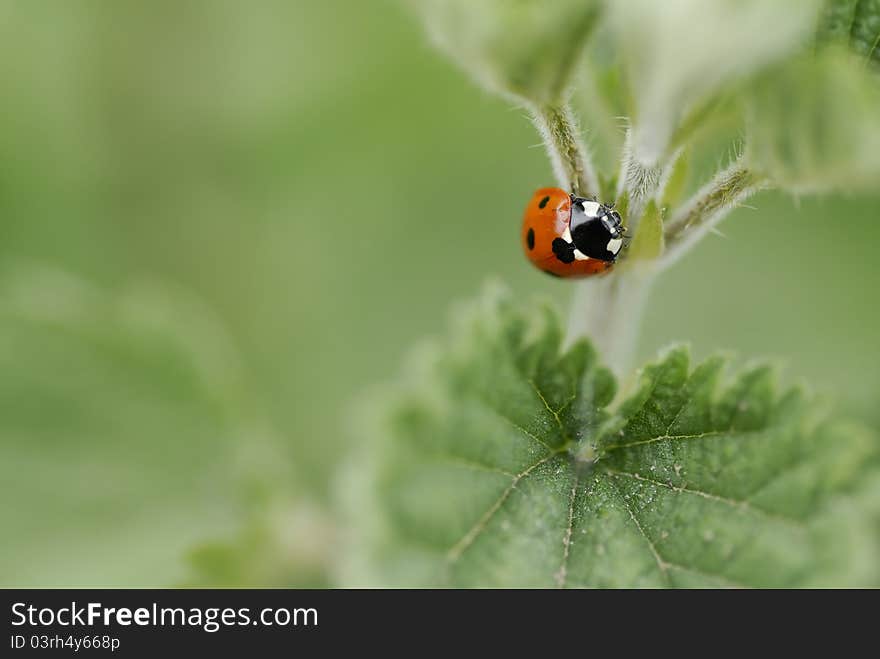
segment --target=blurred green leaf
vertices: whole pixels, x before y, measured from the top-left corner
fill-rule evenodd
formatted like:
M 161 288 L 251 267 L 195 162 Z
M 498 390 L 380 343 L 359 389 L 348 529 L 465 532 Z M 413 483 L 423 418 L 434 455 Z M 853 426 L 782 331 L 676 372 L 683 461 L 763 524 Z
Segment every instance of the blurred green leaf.
M 346 401 L 367 383 L 382 377 L 412 339 L 436 328 L 446 301 L 465 294 L 488 272 L 499 272 L 522 297 L 539 291 L 567 303 L 570 285 L 534 274 L 522 260 L 509 230 L 522 210 L 516 194 L 547 175 L 546 161 L 523 117 L 477 90 L 428 49 L 410 15 L 348 0 L 305 3 L 111 3 L 72 0 L 64 3 L 8 3 L 2 24 L 0 79 L 6 91 L 0 139 L 0 261 L 27 257 L 87 276 L 109 307 L 114 299 L 142 296 L 119 284 L 148 273 L 192 291 L 220 314 L 287 449 L 282 459 L 272 453 L 255 469 L 264 483 L 269 466 L 295 466 L 305 501 L 323 500 L 345 445 Z M 724 229 L 729 240 L 711 238 L 662 278 L 652 295 L 640 355 L 687 336 L 701 355 L 726 344 L 745 354 L 772 354 L 879 425 L 880 357 L 876 347 L 880 310 L 871 297 L 880 277 L 871 246 L 880 238 L 876 196 L 818 198 L 796 209 L 787 195 L 763 194 L 755 211 L 739 210 Z M 181 453 L 206 440 L 157 406 L 163 385 L 148 389 L 153 412 L 134 414 L 132 427 L 119 432 L 113 470 L 84 479 L 65 473 L 59 482 L 74 486 L 67 498 L 36 497 L 29 508 L 18 501 L 22 484 L 34 488 L 103 454 L 92 434 L 61 423 L 62 455 L 42 443 L 26 465 L 11 458 L 30 437 L 7 432 L 0 447 L 3 521 L 16 521 L 3 536 L 0 563 L 11 583 L 124 585 L 177 582 L 188 578 L 180 547 L 221 547 L 253 562 L 230 569 L 257 579 L 286 575 L 288 540 L 250 554 L 226 488 L 238 465 L 206 453 L 180 473 Z M 605 55 L 595 90 L 576 82 L 586 137 L 593 148 L 607 122 L 610 135 L 605 171 L 615 171 L 628 90 L 610 34 L 597 27 L 588 47 Z M 341 229 L 358 248 L 343 259 L 328 258 L 320 218 L 343 186 L 348 198 L 382 200 L 340 217 Z M 838 236 L 828 217 L 843 217 L 859 237 L 833 269 L 817 268 Z M 190 298 L 171 290 L 180 327 L 157 334 L 202 337 L 197 318 L 218 325 L 211 313 L 184 313 Z M 692 182 L 709 179 L 729 141 L 727 134 L 694 154 Z M 60 419 L 69 405 L 66 392 L 58 404 L 38 396 L 32 418 Z M 78 368 L 77 350 L 67 359 L 56 340 L 41 340 L 62 375 Z M 122 359 L 111 391 L 132 392 L 139 368 Z M 34 305 L 42 298 L 62 307 L 68 296 L 49 285 L 28 287 Z M 102 524 L 89 497 L 100 492 L 121 511 Z M 142 441 L 137 422 L 148 417 L 175 431 Z M 278 542 L 284 517 L 266 514 L 266 542 Z M 3 371 L 23 388 L 21 361 L 44 363 L 26 357 Z M 65 389 L 87 399 L 92 376 Z M 247 429 L 235 453 L 251 451 L 255 434 Z M 126 408 L 102 413 L 125 429 Z M 756 235 L 777 250 L 743 249 Z M 125 455 L 124 446 L 156 448 L 146 461 L 139 450 Z M 340 183 L 340 162 L 354 174 Z M 258 562 L 282 558 L 279 570 Z M 124 491 L 110 473 L 132 482 Z M 334 39 L 314 25 L 333 25 Z M 207 566 L 194 581 L 210 583 Z M 231 538 L 205 546 L 204 538 Z M 365 515 L 366 499 L 354 509 Z
M 852 56 L 829 51 L 816 57 L 793 61 L 759 79 L 749 91 L 746 149 L 746 159 L 750 166 L 769 177 L 777 184 L 796 191 L 825 191 L 833 189 L 871 189 L 880 181 L 880 83 L 863 67 L 853 65 Z
M 880 0 L 825 0 L 817 31 L 817 40 L 821 45 L 828 42 L 844 44 L 876 66 L 880 66 Z
M 660 208 L 664 212 L 678 204 L 683 198 L 687 185 L 691 168 L 691 156 L 690 149 L 684 149 L 676 159 L 662 189 Z
M 294 504 L 277 501 L 262 502 L 250 510 L 243 527 L 227 539 L 201 543 L 192 548 L 188 553 L 192 575 L 185 581 L 188 586 L 216 587 L 221 586 L 276 587 L 328 587 L 327 576 L 332 555 L 326 549 L 333 544 L 334 530 L 327 513 L 304 501 Z
M 370 489 L 348 499 L 356 504 L 352 515 L 380 517 L 356 554 L 371 553 L 372 567 L 362 577 L 385 585 L 522 586 L 779 586 L 877 583 L 878 536 L 865 521 L 870 503 L 876 509 L 876 491 L 862 487 L 862 466 L 877 457 L 877 438 L 861 427 L 829 421 L 817 423 L 809 411 L 814 404 L 797 391 L 776 394 L 771 369 L 755 366 L 720 386 L 724 361 L 715 357 L 690 370 L 687 350 L 677 348 L 643 370 L 636 390 L 614 413 L 609 407 L 615 385 L 585 342 L 560 353 L 561 332 L 554 316 L 520 311 L 506 295 L 495 292 L 459 316 L 452 338 L 443 348 L 426 349 L 368 450 L 375 458 L 358 469 L 378 469 L 364 482 Z
M 481 83 L 492 90 L 513 95 L 539 105 L 556 103 L 566 90 L 573 70 L 596 23 L 599 13 L 600 0 L 558 0 L 550 4 L 539 0 L 480 0 L 408 0 L 421 16 L 434 43 Z
M 662 213 L 655 201 L 650 200 L 639 222 L 635 237 L 626 254 L 627 262 L 644 261 L 650 261 L 659 257 L 663 253 L 664 243 L 663 224 Z
M 747 0 L 735 3 L 716 0 L 679 0 L 675 2 L 656 2 L 652 0 L 617 0 L 608 4 L 610 24 L 616 36 L 617 49 L 628 72 L 629 82 L 635 102 L 633 149 L 635 159 L 644 166 L 654 166 L 666 153 L 675 128 L 689 110 L 734 81 L 761 71 L 766 66 L 790 54 L 808 37 L 815 24 L 817 2 L 798 0 Z
M 249 479 L 249 465 L 271 462 L 272 443 L 251 415 L 237 354 L 217 320 L 195 297 L 148 281 L 110 293 L 58 270 L 39 267 L 5 268 L 0 280 L 0 475 L 5 495 L 0 501 L 0 521 L 5 533 L 0 553 L 0 583 L 7 585 L 168 585 L 184 576 L 183 550 L 192 543 L 225 530 L 237 519 L 238 501 Z

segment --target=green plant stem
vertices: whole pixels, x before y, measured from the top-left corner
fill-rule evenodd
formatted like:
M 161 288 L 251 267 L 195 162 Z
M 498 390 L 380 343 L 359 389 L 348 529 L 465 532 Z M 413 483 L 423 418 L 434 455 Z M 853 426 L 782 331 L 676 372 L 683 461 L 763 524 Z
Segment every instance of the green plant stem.
M 747 198 L 768 185 L 767 181 L 737 161 L 725 170 L 720 172 L 677 211 L 667 223 L 664 230 L 666 245 L 666 250 L 659 266 L 665 267 L 676 261 L 731 211 Z
M 654 268 L 648 263 L 624 267 L 625 254 L 618 267 L 606 276 L 588 279 L 578 284 L 575 292 L 568 330 L 569 341 L 573 341 L 588 336 L 600 352 L 602 361 L 622 380 L 628 375 L 635 352 L 643 313 L 654 277 Z M 626 216 L 624 220 L 630 235 L 637 235 L 638 225 L 648 202 L 656 193 L 661 181 L 661 170 L 660 166 L 644 167 L 634 158 L 631 145 L 632 135 L 629 131 L 624 146 L 618 183 L 618 199 L 626 198 Z
M 580 138 L 575 117 L 568 103 L 562 102 L 554 105 L 534 106 L 530 108 L 532 119 L 542 137 L 556 177 L 558 185 L 576 195 L 594 195 L 599 193 L 598 180 L 587 149 Z
M 620 171 L 618 179 L 618 198 L 621 198 L 625 193 L 628 197 L 628 206 L 626 224 L 629 231 L 635 232 L 647 202 L 656 192 L 660 184 L 662 171 L 660 166 L 645 166 L 635 157 L 632 144 L 632 130 L 628 130 L 624 144 Z
M 606 276 L 591 278 L 577 284 L 575 291 L 568 329 L 568 341 L 573 342 L 583 337 L 589 337 L 601 355 L 602 361 L 619 376 L 625 375 L 630 367 L 635 347 L 642 312 L 652 278 L 649 268 L 632 268 L 622 272 L 613 272 Z M 579 137 L 574 116 L 567 104 L 532 109 L 533 120 L 542 136 L 559 185 L 575 194 L 587 195 L 599 193 L 598 180 L 588 156 L 588 152 Z M 659 173 L 644 171 L 644 178 L 633 174 L 632 178 L 639 192 L 640 203 L 654 191 L 659 180 Z
M 568 341 L 572 342 L 583 337 L 588 337 L 599 352 L 601 361 L 622 381 L 628 375 L 632 365 L 644 308 L 654 279 L 652 268 L 634 267 L 579 282 L 575 291 L 568 329 Z

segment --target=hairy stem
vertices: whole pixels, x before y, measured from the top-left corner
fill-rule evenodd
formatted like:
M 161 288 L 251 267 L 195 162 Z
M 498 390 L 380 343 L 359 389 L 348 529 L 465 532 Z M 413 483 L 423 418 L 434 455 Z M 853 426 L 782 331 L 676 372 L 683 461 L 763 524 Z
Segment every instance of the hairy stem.
M 637 331 L 649 280 L 634 272 L 629 272 L 622 276 L 613 275 L 593 278 L 577 284 L 575 291 L 567 338 L 571 342 L 583 337 L 588 336 L 602 356 L 603 361 L 619 375 L 625 374 L 633 354 Z M 532 108 L 533 120 L 542 136 L 559 185 L 577 195 L 594 195 L 599 193 L 598 179 L 588 157 L 588 152 L 579 137 L 574 116 L 567 104 Z
M 536 106 L 530 108 L 532 119 L 541 135 L 559 185 L 575 195 L 594 195 L 599 193 L 598 180 L 587 150 L 580 138 L 574 114 L 567 103 L 561 103 L 556 105 Z
M 720 172 L 679 209 L 666 224 L 665 231 L 666 251 L 660 265 L 666 266 L 674 262 L 697 242 L 733 209 L 748 197 L 767 186 L 767 181 L 744 166 L 741 162 L 737 161 L 726 169 Z
M 640 268 L 629 268 L 580 282 L 575 290 L 567 337 L 570 342 L 582 337 L 588 337 L 599 352 L 601 361 L 622 381 L 628 373 L 632 364 L 643 312 L 654 277 L 652 270 Z
M 648 199 L 652 197 L 657 190 L 661 180 L 661 169 L 658 165 L 648 166 L 643 165 L 635 156 L 632 143 L 633 137 L 631 128 L 627 133 L 624 144 L 618 181 L 618 198 L 622 197 L 625 192 L 628 196 L 627 224 L 628 230 L 635 231 Z
M 572 342 L 583 337 L 589 337 L 602 356 L 603 362 L 619 376 L 624 376 L 629 369 L 634 352 L 642 313 L 652 278 L 648 270 L 635 268 L 579 282 L 575 290 L 568 331 L 568 341 Z M 588 156 L 588 152 L 579 137 L 574 116 L 567 104 L 531 108 L 533 120 L 541 134 L 553 167 L 559 185 L 577 195 L 597 194 L 599 190 L 598 179 Z M 631 199 L 636 199 L 636 212 L 640 213 L 647 199 L 655 192 L 660 179 L 659 168 L 640 168 L 626 165 L 626 187 Z M 632 159 L 625 158 L 625 163 L 630 163 Z
M 568 333 L 569 341 L 588 336 L 600 352 L 603 361 L 621 380 L 628 374 L 635 352 L 642 316 L 654 275 L 653 268 L 641 266 L 624 268 L 619 267 L 609 275 L 580 282 L 575 292 Z M 638 231 L 638 221 L 642 216 L 649 200 L 655 195 L 661 182 L 662 168 L 658 166 L 644 167 L 634 156 L 632 148 L 632 132 L 628 131 L 623 150 L 617 193 L 619 199 L 627 197 L 626 224 L 631 236 Z

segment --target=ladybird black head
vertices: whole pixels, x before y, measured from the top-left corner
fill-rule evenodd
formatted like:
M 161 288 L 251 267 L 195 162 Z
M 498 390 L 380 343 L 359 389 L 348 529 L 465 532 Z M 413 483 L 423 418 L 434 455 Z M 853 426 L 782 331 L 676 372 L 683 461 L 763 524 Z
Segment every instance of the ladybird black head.
M 623 245 L 623 235 L 624 231 L 619 213 L 608 206 L 592 200 L 579 198 L 573 198 L 570 226 L 571 240 L 575 248 L 585 256 L 608 262 L 615 261 Z

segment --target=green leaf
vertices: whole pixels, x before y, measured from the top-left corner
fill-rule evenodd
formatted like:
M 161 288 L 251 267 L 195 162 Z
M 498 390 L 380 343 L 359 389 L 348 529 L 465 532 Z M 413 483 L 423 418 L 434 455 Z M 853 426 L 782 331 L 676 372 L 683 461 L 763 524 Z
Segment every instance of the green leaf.
M 479 0 L 408 0 L 421 16 L 431 38 L 437 47 L 489 89 L 530 101 L 540 106 L 557 103 L 568 87 L 571 75 L 598 18 L 600 1 L 596 0 L 558 0 L 548 3 L 537 0 Z
M 877 510 L 877 487 L 863 487 L 863 467 L 878 454 L 877 438 L 862 427 L 812 418 L 813 403 L 797 390 L 777 395 L 771 370 L 759 365 L 724 381 L 724 361 L 715 357 L 691 369 L 687 349 L 676 348 L 642 371 L 636 391 L 615 410 L 610 405 L 616 387 L 596 354 L 583 341 L 561 353 L 561 332 L 553 314 L 522 311 L 504 294 L 496 291 L 460 314 L 450 340 L 424 349 L 401 387 L 388 395 L 373 436 L 347 477 L 349 513 L 361 542 L 351 554 L 368 562 L 346 572 L 346 584 L 523 587 L 745 586 L 862 585 L 877 583 L 878 536 L 865 521 L 871 504 Z
M 607 176 L 600 173 L 598 174 L 599 182 L 599 199 L 611 200 L 615 199 L 615 194 L 617 186 L 616 175 L 609 175 Z M 623 218 L 624 216 L 620 208 L 621 203 L 624 203 L 623 196 L 621 198 L 616 200 L 616 204 Z M 628 206 L 628 198 L 626 203 Z
M 664 185 L 661 186 L 662 195 L 660 205 L 660 209 L 665 212 L 679 204 L 683 199 L 690 173 L 691 165 L 690 166 L 691 154 L 690 149 L 684 149 L 676 159 L 666 180 Z
M 635 237 L 626 253 L 626 263 L 637 261 L 650 261 L 656 259 L 663 253 L 664 245 L 663 220 L 661 211 L 655 201 L 651 200 L 646 207 L 643 215 L 637 225 Z
M 788 56 L 809 38 L 814 27 L 818 4 L 815 0 L 743 0 L 734 3 L 716 0 L 680 0 L 674 3 L 651 0 L 616 0 L 608 5 L 609 25 L 615 37 L 616 47 L 626 69 L 635 104 L 632 145 L 634 159 L 646 168 L 656 165 L 666 154 L 676 127 L 685 117 L 687 111 L 704 103 L 710 97 L 736 81 L 755 74 Z
M 185 577 L 184 550 L 194 542 L 225 531 L 237 518 L 238 497 L 251 478 L 245 465 L 273 449 L 265 431 L 249 413 L 238 355 L 217 319 L 193 296 L 154 282 L 140 282 L 108 292 L 62 271 L 39 267 L 5 268 L 0 277 L 0 478 L 8 495 L 0 501 L 0 521 L 5 535 L 0 547 L 0 583 L 7 585 L 167 585 Z
M 327 514 L 314 505 L 302 500 L 293 504 L 294 497 L 282 499 L 274 496 L 274 500 L 255 502 L 245 518 L 245 524 L 232 537 L 198 544 L 188 552 L 192 573 L 185 582 L 187 586 L 219 587 L 223 586 L 274 587 L 327 587 L 330 558 L 327 548 L 333 545 L 334 530 Z
M 880 0 L 825 0 L 817 32 L 817 42 L 821 44 L 830 43 L 839 43 L 844 44 L 876 66 L 880 66 Z
M 773 179 L 775 183 L 793 190 L 809 192 L 836 189 L 870 189 L 880 180 L 880 86 L 864 67 L 853 65 L 850 56 L 829 51 L 817 57 L 795 60 L 758 80 L 748 93 L 748 114 L 746 148 L 746 159 L 750 166 Z

